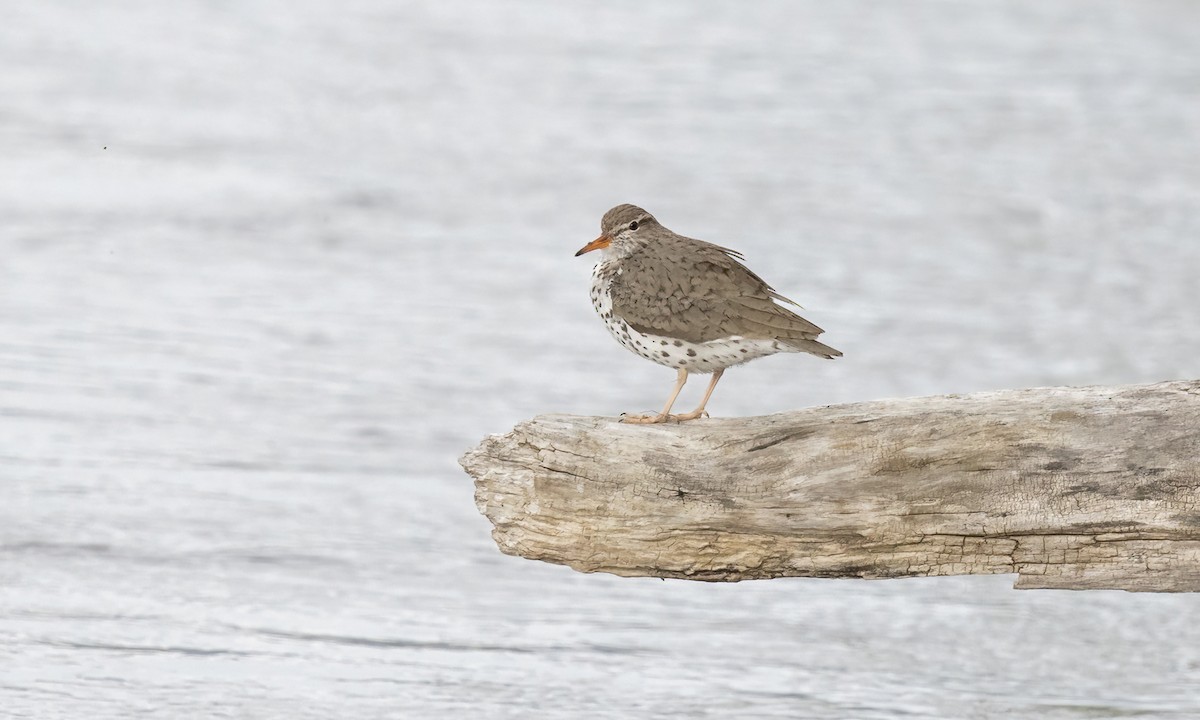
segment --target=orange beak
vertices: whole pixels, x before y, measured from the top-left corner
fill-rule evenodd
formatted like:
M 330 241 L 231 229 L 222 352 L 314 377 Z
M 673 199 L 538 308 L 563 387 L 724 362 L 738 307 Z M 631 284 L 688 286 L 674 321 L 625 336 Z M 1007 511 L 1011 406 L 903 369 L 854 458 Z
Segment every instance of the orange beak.
M 601 236 L 587 244 L 574 254 L 576 257 L 594 250 L 606 248 L 610 246 L 612 241 L 607 235 L 601 235 Z

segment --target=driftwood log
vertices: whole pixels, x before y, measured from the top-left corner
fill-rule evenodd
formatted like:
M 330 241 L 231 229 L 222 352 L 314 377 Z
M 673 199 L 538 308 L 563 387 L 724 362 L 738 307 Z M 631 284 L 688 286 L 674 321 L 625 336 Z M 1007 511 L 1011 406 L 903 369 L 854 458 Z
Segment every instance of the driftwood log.
M 592 572 L 719 581 L 783 577 L 866 578 L 1015 573 L 1017 588 L 1118 589 L 1141 591 L 1200 591 L 1200 381 L 1117 387 L 1048 388 L 891 400 L 807 409 L 762 417 L 699 420 L 683 424 L 625 425 L 612 418 L 541 416 L 488 439 L 461 459 L 475 480 L 477 506 L 494 525 L 493 537 L 503 552 Z

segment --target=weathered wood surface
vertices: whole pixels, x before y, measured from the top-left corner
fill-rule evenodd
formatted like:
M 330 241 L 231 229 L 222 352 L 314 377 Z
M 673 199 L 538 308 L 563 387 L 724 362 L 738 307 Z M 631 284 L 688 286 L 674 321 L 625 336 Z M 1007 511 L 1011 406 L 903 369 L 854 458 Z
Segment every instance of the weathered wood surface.
M 477 506 L 494 524 L 493 538 L 504 553 L 566 565 L 584 572 L 726 581 L 790 576 L 879 578 L 972 574 L 1017 573 L 1016 588 L 1122 589 L 1141 591 L 1200 591 L 1200 380 L 1119 387 L 1047 388 L 893 400 L 815 408 L 762 417 L 701 420 L 679 425 L 623 426 L 614 418 L 541 416 L 484 441 L 460 461 L 475 480 Z

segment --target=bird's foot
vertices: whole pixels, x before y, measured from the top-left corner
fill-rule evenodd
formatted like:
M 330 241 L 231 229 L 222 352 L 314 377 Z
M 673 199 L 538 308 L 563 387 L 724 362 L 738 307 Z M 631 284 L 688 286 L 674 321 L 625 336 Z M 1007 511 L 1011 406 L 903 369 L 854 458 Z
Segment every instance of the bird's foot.
M 678 423 L 703 417 L 705 418 L 710 417 L 706 411 L 701 410 L 682 414 L 668 414 L 662 413 L 643 415 L 637 415 L 623 414 L 620 421 L 624 423 L 635 424 L 658 424 L 670 422 Z
M 673 416 L 663 413 L 658 413 L 649 415 L 640 415 L 622 414 L 620 422 L 634 424 L 655 424 L 664 423 L 675 418 Z

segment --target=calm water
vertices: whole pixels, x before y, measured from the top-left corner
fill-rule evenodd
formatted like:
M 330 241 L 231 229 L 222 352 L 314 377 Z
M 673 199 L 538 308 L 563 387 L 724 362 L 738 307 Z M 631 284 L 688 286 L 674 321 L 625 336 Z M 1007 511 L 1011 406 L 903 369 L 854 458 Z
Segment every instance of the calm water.
M 716 415 L 758 414 L 829 402 L 1046 384 L 1130 383 L 1197 377 L 1200 249 L 1200 6 L 1187 2 L 726 3 L 210 2 L 13 3 L 0 26 L 0 676 L 0 715 L 40 718 L 213 717 L 568 717 L 1059 718 L 1200 716 L 1200 597 L 1012 591 L 1007 577 L 874 582 L 782 580 L 722 586 L 591 576 L 498 554 L 455 457 L 486 435 L 540 412 L 606 414 L 659 407 L 673 374 L 620 349 L 592 315 L 586 291 L 589 263 L 570 255 L 596 234 L 601 213 L 619 201 L 643 204 L 672 229 L 737 247 L 770 282 L 805 305 L 844 360 L 773 357 L 729 373 L 709 408 Z

